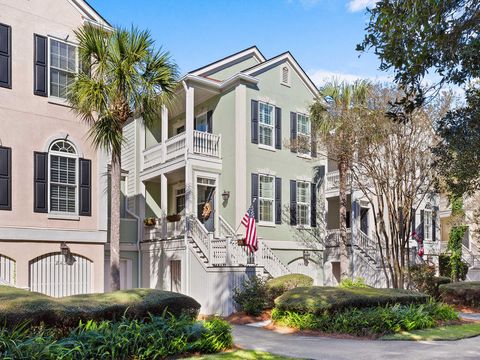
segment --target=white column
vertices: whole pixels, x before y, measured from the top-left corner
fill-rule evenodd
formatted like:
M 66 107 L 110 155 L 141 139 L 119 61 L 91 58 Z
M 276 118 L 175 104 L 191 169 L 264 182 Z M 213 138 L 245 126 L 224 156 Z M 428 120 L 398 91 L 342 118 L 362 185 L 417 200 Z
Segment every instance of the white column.
M 166 237 L 167 233 L 167 226 L 166 215 L 168 215 L 168 185 L 167 178 L 165 174 L 161 174 L 160 177 L 160 194 L 161 198 L 160 201 L 160 205 L 162 213 L 162 234 L 164 238 Z
M 166 156 L 166 145 L 165 145 L 168 138 L 168 127 L 169 117 L 168 108 L 164 105 L 162 106 L 161 117 L 161 141 L 163 145 L 162 148 L 162 162 L 165 162 Z
M 194 88 L 184 83 L 184 86 L 186 94 L 186 112 L 185 110 L 186 120 L 185 128 L 186 134 L 186 145 L 187 153 L 193 153 L 193 142 L 194 120 Z
M 234 191 L 235 211 L 235 220 L 234 224 L 229 224 L 235 227 L 240 221 L 246 211 L 247 203 L 247 182 L 250 177 L 246 173 L 246 156 L 247 136 L 246 129 L 247 115 L 246 84 L 239 84 L 235 90 L 235 170 L 235 178 L 236 178 Z M 243 231 L 243 227 L 240 227 L 239 231 Z

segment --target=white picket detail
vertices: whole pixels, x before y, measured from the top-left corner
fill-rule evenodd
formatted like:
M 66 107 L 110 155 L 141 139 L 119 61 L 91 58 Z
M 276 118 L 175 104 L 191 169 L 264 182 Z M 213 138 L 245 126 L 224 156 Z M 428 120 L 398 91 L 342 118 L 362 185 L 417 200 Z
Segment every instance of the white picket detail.
M 166 148 L 166 160 L 172 159 L 182 155 L 184 154 L 186 145 L 186 136 L 185 132 L 180 134 L 176 135 L 166 140 L 165 144 Z
M 289 274 L 291 273 L 290 269 L 279 259 L 267 245 L 264 241 L 260 241 L 259 247 L 260 255 L 260 265 L 264 266 L 264 268 L 273 278 Z
M 221 135 L 218 135 L 205 132 L 198 131 L 194 131 L 194 147 L 193 151 L 196 153 L 213 157 L 221 157 Z
M 9 285 L 15 285 L 16 283 L 16 264 L 15 260 L 0 254 L 0 279 L 4 282 Z
M 29 285 L 31 291 L 39 292 L 54 297 L 58 297 L 90 293 L 92 292 L 92 279 L 93 263 L 88 259 L 76 254 L 72 254 L 76 261 L 72 265 L 68 265 L 65 261 L 65 256 L 59 253 L 49 253 L 31 260 L 29 268 L 30 271 L 29 276 L 30 280 Z
M 144 162 L 144 168 L 149 168 L 162 163 L 163 162 L 162 155 L 163 144 L 161 143 L 144 150 L 143 152 Z

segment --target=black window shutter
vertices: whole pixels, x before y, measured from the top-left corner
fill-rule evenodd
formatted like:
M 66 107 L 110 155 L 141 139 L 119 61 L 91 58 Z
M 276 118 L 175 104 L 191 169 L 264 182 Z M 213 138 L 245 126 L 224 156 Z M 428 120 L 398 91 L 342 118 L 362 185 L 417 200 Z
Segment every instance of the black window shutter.
M 207 112 L 207 128 L 208 133 L 213 133 L 213 128 L 212 117 L 213 111 L 211 110 Z
M 253 208 L 255 215 L 255 220 L 258 221 L 259 214 L 258 213 L 259 206 L 258 202 L 259 202 L 258 198 L 259 188 L 259 179 L 258 174 L 252 173 L 251 176 L 251 200 Z
M 311 186 L 311 218 L 310 220 L 312 228 L 317 226 L 316 215 L 317 217 L 317 192 L 316 190 L 317 188 L 315 183 L 312 183 Z
M 424 210 L 421 210 L 420 213 L 420 222 L 422 234 L 423 241 L 425 238 L 425 233 L 424 229 L 425 231 L 424 214 Z
M 48 182 L 48 153 L 34 152 L 34 212 L 44 213 L 48 212 L 48 188 L 47 190 Z
M 290 148 L 292 152 L 297 152 L 296 146 L 297 147 L 296 141 L 297 135 L 297 114 L 291 111 L 290 116 L 290 140 L 291 144 Z
M 12 55 L 11 32 L 11 27 L 7 25 L 0 23 L 0 87 L 8 88 L 12 87 Z
M 316 181 L 318 182 L 318 186 L 320 186 L 324 183 L 325 179 L 325 174 L 326 170 L 324 165 L 320 165 L 317 167 L 315 167 L 316 175 Z
M 282 223 L 281 219 L 282 213 L 281 202 L 282 182 L 281 178 L 277 177 L 275 179 L 275 222 L 276 224 L 280 224 Z
M 296 212 L 297 200 L 296 195 L 297 197 L 297 185 L 295 180 L 290 180 L 290 225 L 297 225 L 297 219 Z
M 432 214 L 432 241 L 436 242 L 436 211 L 433 211 Z
M 79 161 L 79 215 L 84 216 L 91 216 L 91 180 L 91 160 L 81 158 Z
M 34 34 L 34 94 L 40 96 L 48 97 L 47 88 L 48 90 L 47 81 L 47 56 L 48 58 L 47 49 L 47 38 L 38 34 Z
M 12 198 L 11 200 L 12 192 L 12 180 L 11 157 L 11 148 L 0 146 L 0 210 L 11 210 L 12 206 Z
M 277 149 L 281 149 L 281 138 L 282 140 L 281 131 L 281 108 L 277 107 L 275 107 L 275 148 Z
M 251 142 L 254 144 L 258 144 L 258 101 L 252 100 L 251 103 Z
M 412 233 L 416 231 L 416 212 L 414 208 L 412 206 L 411 211 L 411 217 L 412 229 Z
M 317 136 L 316 131 L 311 131 L 311 156 L 313 157 L 317 157 Z

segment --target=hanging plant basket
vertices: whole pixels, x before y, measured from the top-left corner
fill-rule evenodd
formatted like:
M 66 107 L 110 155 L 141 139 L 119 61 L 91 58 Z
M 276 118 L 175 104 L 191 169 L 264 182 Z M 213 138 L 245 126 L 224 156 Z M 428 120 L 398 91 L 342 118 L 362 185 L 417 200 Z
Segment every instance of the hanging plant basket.
M 144 225 L 147 226 L 155 226 L 156 224 L 156 219 L 152 217 L 144 219 Z
M 166 216 L 167 221 L 170 222 L 176 222 L 180 221 L 181 217 L 179 214 L 174 214 Z
M 246 239 L 244 238 L 240 239 L 237 239 L 237 245 L 240 246 L 246 246 Z

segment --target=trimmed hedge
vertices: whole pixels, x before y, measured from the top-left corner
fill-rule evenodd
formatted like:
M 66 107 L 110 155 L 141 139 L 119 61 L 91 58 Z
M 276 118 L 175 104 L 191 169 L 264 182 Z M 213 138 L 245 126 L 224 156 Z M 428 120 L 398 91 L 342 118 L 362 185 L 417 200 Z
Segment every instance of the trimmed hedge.
M 476 307 L 480 307 L 480 281 L 469 281 L 465 282 L 459 282 L 447 284 L 440 285 L 439 288 L 441 299 L 445 302 L 450 304 L 471 306 Z
M 273 308 L 275 299 L 283 294 L 287 291 L 299 287 L 309 287 L 313 285 L 313 279 L 307 275 L 301 274 L 289 274 L 278 277 L 270 279 L 266 284 L 268 291 L 269 298 L 269 302 L 268 306 Z
M 149 314 L 156 315 L 161 315 L 166 312 L 176 316 L 184 315 L 190 318 L 196 318 L 201 305 L 190 297 L 177 293 L 152 289 L 135 289 L 106 293 L 79 295 L 60 298 L 52 298 L 45 295 L 7 286 L 0 286 L 0 324 L 4 324 L 10 328 L 27 321 L 32 325 L 44 324 L 49 327 L 60 329 L 72 328 L 78 326 L 79 322 L 107 320 L 118 320 L 125 316 L 129 318 L 146 318 Z
M 280 311 L 292 311 L 298 313 L 303 313 L 320 314 L 326 311 L 333 312 L 348 308 L 363 308 L 398 304 L 403 305 L 425 303 L 429 300 L 429 296 L 424 294 L 408 290 L 390 289 L 364 288 L 350 288 L 328 287 L 313 286 L 309 287 L 296 288 L 288 291 L 275 300 L 276 308 Z

